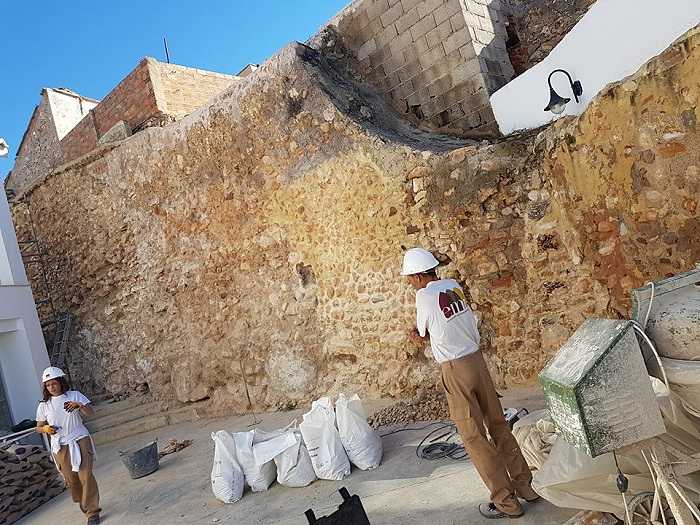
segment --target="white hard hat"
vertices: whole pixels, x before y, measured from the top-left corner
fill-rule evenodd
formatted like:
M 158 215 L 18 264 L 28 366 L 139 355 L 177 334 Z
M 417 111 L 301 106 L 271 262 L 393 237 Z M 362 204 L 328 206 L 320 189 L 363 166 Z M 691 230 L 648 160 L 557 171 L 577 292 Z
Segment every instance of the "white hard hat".
M 51 366 L 45 369 L 42 374 L 42 382 L 46 382 L 50 380 L 65 376 L 65 374 L 60 368 Z
M 406 251 L 404 255 L 401 275 L 405 276 L 422 273 L 432 269 L 439 265 L 439 261 L 435 258 L 431 252 L 422 248 L 413 248 Z

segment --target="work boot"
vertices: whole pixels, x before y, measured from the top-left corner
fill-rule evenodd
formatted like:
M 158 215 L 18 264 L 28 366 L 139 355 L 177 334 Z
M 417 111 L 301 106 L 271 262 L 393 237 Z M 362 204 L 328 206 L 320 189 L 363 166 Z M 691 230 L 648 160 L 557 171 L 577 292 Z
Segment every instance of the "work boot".
M 94 516 L 90 516 L 87 521 L 87 525 L 99 525 L 100 523 L 100 519 L 99 515 L 92 515 Z
M 524 515 L 524 511 L 522 511 L 518 514 L 509 514 L 497 508 L 495 504 L 491 502 L 487 503 L 483 503 L 478 506 L 479 513 L 484 517 L 488 519 L 497 519 L 512 518 L 510 519 L 518 518 Z

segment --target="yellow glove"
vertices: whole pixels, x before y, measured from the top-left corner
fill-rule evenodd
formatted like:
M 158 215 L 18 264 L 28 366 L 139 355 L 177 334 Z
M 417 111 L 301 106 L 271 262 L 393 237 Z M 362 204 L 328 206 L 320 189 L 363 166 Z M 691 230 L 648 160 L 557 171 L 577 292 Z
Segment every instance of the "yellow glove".
M 37 432 L 52 435 L 56 433 L 56 429 L 53 426 L 49 425 L 45 425 L 39 428 L 38 427 Z

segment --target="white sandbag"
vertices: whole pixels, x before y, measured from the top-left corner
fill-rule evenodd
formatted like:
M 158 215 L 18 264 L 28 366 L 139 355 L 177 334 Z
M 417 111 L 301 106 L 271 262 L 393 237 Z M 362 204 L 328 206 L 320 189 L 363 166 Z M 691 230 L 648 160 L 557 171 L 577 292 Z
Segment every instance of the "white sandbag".
M 345 395 L 341 393 L 336 403 L 336 421 L 341 440 L 350 461 L 361 470 L 369 470 L 378 467 L 381 462 L 383 450 L 381 437 L 369 426 L 360 397 L 356 394 L 348 399 Z
M 254 431 L 232 433 L 235 444 L 236 456 L 245 474 L 245 480 L 253 492 L 259 492 L 267 490 L 274 481 L 276 476 L 276 468 L 274 463 L 271 459 L 263 463 L 256 462 L 253 449 L 253 445 L 258 441 L 262 441 L 260 432 L 257 431 L 258 437 L 256 437 L 256 431 Z
M 313 402 L 311 410 L 303 416 L 303 421 L 300 426 L 301 433 L 305 442 L 316 474 L 319 479 L 332 480 L 342 480 L 350 474 L 350 462 L 343 446 L 337 429 L 335 425 L 335 412 L 328 396 Z
M 236 458 L 235 443 L 230 433 L 222 430 L 223 431 L 213 432 L 211 436 L 215 444 L 214 461 L 211 476 L 211 480 L 212 490 L 216 498 L 225 503 L 233 503 L 241 499 L 244 489 L 245 482 L 244 473 Z
M 277 482 L 284 486 L 295 487 L 305 487 L 317 479 L 308 451 L 303 441 L 301 433 L 296 426 L 296 420 L 287 427 L 281 430 L 270 432 L 256 431 L 256 439 L 260 441 L 253 445 L 253 452 L 257 464 L 262 464 L 273 459 L 277 469 Z

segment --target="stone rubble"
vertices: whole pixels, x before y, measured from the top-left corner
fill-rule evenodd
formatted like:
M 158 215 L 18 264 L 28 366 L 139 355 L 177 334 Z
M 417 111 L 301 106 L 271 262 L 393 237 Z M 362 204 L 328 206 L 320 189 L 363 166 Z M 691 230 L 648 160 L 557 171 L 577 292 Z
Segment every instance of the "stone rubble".
M 426 389 L 407 401 L 400 401 L 392 405 L 379 410 L 368 417 L 369 424 L 374 428 L 384 427 L 394 425 L 401 425 L 416 422 L 435 421 L 450 420 L 449 411 L 445 394 L 434 389 Z
M 65 486 L 62 478 L 48 453 L 42 447 L 26 445 L 14 445 L 0 451 L 0 525 L 9 525 L 17 521 L 22 517 L 65 490 Z

